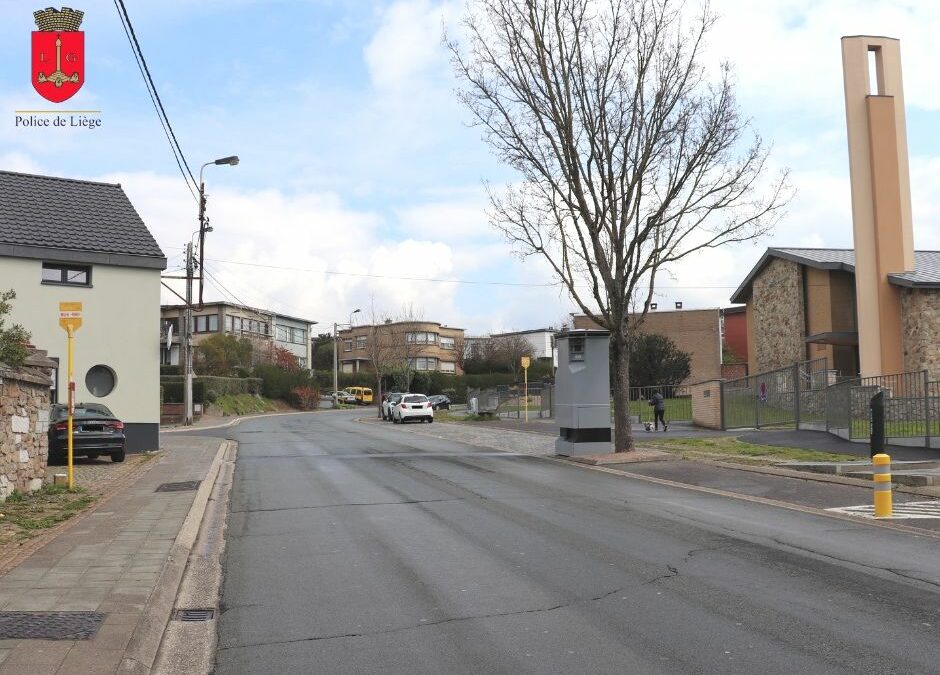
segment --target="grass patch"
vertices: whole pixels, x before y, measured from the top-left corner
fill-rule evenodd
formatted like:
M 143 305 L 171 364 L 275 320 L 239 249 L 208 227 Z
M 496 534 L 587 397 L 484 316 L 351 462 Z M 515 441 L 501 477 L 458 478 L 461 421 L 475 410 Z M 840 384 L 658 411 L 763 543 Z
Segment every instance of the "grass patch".
M 69 489 L 63 486 L 47 485 L 32 494 L 24 495 L 18 492 L 12 493 L 4 503 L 0 504 L 0 545 L 19 540 L 31 538 L 40 532 L 71 518 L 94 502 L 95 497 L 87 494 L 82 488 Z
M 745 442 L 731 436 L 701 439 L 681 438 L 647 441 L 640 441 L 642 446 L 676 453 L 687 459 L 724 459 L 749 464 L 770 464 L 785 461 L 824 462 L 855 461 L 859 456 L 832 453 L 800 448 L 770 446 Z
M 218 406 L 224 415 L 232 416 L 275 411 L 276 407 L 273 402 L 265 398 L 246 393 L 239 394 L 229 394 L 221 396 L 212 404 Z

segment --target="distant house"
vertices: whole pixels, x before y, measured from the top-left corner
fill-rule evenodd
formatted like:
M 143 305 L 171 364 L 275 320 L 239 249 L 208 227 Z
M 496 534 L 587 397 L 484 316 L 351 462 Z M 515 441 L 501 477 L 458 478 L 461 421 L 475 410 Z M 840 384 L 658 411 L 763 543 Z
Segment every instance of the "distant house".
M 119 184 L 113 184 L 0 171 L 0 289 L 14 289 L 17 295 L 11 318 L 31 331 L 32 341 L 59 364 L 53 375 L 52 401 L 66 401 L 67 336 L 58 323 L 59 302 L 67 301 L 83 303 L 83 326 L 76 332 L 74 354 L 75 397 L 77 402 L 100 402 L 107 406 L 124 422 L 129 452 L 159 448 L 159 367 L 153 356 L 158 349 L 158 334 L 153 328 L 159 317 L 161 271 L 166 268 L 166 258 Z
M 197 346 L 207 338 L 221 333 L 247 338 L 253 342 L 256 350 L 281 348 L 296 356 L 301 367 L 308 368 L 311 363 L 311 331 L 316 321 L 286 315 L 278 312 L 226 302 L 205 302 L 202 309 L 193 309 L 193 345 Z M 163 305 L 161 309 L 161 334 L 160 365 L 178 365 L 180 361 L 180 335 L 186 305 Z
M 509 337 L 520 337 L 526 340 L 532 346 L 532 356 L 535 358 L 553 358 L 555 346 L 554 345 L 554 335 L 557 331 L 553 328 L 543 328 L 492 334 L 490 337 L 494 339 Z
M 689 384 L 721 378 L 721 318 L 719 309 L 688 309 L 659 311 L 651 309 L 646 315 L 640 328 L 641 333 L 662 335 L 671 339 L 680 350 L 691 354 L 691 372 L 684 384 Z M 589 329 L 597 325 L 584 315 L 574 314 L 573 325 L 575 329 Z

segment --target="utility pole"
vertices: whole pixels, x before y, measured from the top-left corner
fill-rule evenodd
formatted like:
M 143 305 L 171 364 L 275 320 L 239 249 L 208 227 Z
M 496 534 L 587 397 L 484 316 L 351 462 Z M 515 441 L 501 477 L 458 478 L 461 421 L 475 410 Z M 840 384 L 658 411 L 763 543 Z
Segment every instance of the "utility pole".
M 338 363 L 337 334 L 338 324 L 334 321 L 333 340 L 333 391 L 338 392 Z
M 194 272 L 193 265 L 193 245 L 191 241 L 186 244 L 186 305 L 181 335 L 181 345 L 184 351 L 184 424 L 190 426 L 193 422 L 193 392 L 192 388 L 193 372 L 192 343 L 192 297 Z

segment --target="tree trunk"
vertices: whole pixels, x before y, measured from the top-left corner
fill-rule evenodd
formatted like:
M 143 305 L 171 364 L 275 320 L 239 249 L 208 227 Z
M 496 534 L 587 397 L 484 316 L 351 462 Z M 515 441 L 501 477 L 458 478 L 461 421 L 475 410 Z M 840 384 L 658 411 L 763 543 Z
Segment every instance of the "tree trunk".
M 627 452 L 635 449 L 630 416 L 629 399 L 629 350 L 627 337 L 615 330 L 611 336 L 612 374 L 612 390 L 614 402 L 614 452 Z

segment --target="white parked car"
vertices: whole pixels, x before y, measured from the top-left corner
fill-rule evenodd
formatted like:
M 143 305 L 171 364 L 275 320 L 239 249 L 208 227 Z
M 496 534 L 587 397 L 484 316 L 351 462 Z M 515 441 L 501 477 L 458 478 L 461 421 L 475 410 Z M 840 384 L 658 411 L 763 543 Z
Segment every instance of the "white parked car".
M 331 396 L 335 402 L 339 403 L 348 404 L 355 404 L 356 400 L 355 395 L 344 390 L 342 391 L 338 391 L 332 392 Z
M 392 410 L 394 405 L 398 403 L 401 397 L 406 394 L 403 392 L 390 392 L 383 398 L 382 405 L 382 419 L 390 421 L 392 420 Z
M 420 394 L 406 394 L 392 407 L 392 421 L 395 423 L 402 423 L 410 419 L 415 419 L 425 421 L 432 423 L 434 420 L 434 411 L 432 405 L 427 396 Z

